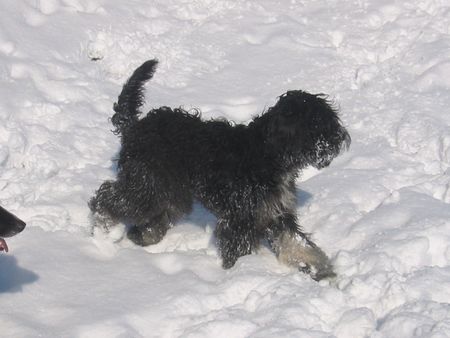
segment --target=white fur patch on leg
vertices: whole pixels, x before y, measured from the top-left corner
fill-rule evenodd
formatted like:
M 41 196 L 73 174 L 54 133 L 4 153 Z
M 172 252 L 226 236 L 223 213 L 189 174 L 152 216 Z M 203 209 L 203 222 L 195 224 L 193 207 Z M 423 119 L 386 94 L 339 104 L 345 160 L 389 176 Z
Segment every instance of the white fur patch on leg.
M 318 280 L 335 277 L 335 273 L 333 272 L 333 268 L 327 256 L 319 247 L 311 245 L 310 243 L 299 235 L 288 233 L 290 232 L 284 232 L 275 243 L 275 249 L 278 260 L 284 264 L 298 268 L 299 270 L 310 274 L 313 279 Z

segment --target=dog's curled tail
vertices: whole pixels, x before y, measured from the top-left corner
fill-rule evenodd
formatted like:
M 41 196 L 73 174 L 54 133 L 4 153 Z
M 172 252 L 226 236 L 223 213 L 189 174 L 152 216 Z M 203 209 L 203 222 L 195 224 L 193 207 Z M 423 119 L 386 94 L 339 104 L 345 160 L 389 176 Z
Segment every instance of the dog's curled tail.
M 113 108 L 115 113 L 110 120 L 115 128 L 114 133 L 117 134 L 123 134 L 125 130 L 136 122 L 141 112 L 139 109 L 142 105 L 144 101 L 144 87 L 145 82 L 152 78 L 156 69 L 158 62 L 156 59 L 152 59 L 145 62 L 133 72 L 131 76 L 124 85 L 122 90 L 118 98 L 118 102 L 114 104 Z

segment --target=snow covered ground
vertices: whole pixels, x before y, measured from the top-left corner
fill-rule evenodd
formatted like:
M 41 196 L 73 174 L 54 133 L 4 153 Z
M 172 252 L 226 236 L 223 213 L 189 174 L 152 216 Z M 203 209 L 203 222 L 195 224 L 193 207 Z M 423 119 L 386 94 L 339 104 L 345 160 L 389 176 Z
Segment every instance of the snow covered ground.
M 1 0 L 0 5 L 0 204 L 28 222 L 25 232 L 9 240 L 10 253 L 0 255 L 0 337 L 428 337 L 450 337 L 450 5 L 448 0 L 132 0 Z M 243 124 L 275 102 L 277 96 L 291 88 L 331 94 L 353 139 L 351 149 L 322 172 L 307 170 L 298 182 L 300 222 L 334 261 L 338 275 L 335 283 L 319 282 L 280 264 L 269 250 L 263 247 L 258 254 L 241 258 L 233 269 L 222 271 L 213 238 L 215 218 L 199 206 L 157 245 L 142 249 L 120 239 L 120 230 L 108 237 L 91 236 L 87 201 L 102 181 L 115 175 L 113 159 L 120 146 L 107 119 L 123 82 L 140 63 L 155 56 L 162 63 L 146 90 L 149 106 L 169 105 L 200 108 L 205 118 L 223 116 Z

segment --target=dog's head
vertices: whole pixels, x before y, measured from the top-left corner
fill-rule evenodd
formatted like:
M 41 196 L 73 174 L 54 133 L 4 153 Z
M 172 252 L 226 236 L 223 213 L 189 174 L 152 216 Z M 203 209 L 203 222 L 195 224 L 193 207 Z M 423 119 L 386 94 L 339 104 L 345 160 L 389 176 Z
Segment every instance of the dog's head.
M 21 232 L 25 228 L 26 224 L 25 222 L 24 222 L 8 211 L 0 206 L 0 237 L 10 237 L 15 235 Z
M 347 131 L 343 126 L 336 111 L 323 95 L 312 95 L 301 90 L 289 91 L 281 96 L 278 102 L 264 114 L 254 120 L 254 125 L 262 131 L 267 143 L 286 157 L 292 163 L 301 167 L 311 165 L 319 169 L 326 167 L 344 149 L 350 147 L 351 139 Z

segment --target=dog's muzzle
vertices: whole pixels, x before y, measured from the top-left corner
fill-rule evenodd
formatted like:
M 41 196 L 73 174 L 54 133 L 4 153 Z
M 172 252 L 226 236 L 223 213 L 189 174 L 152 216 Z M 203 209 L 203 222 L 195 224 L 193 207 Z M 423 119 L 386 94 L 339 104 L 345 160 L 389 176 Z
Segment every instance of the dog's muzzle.
M 315 158 L 316 160 L 313 166 L 319 169 L 329 166 L 335 157 L 345 150 L 346 152 L 349 148 L 351 143 L 351 137 L 345 129 L 342 129 L 338 136 L 331 142 L 324 139 L 319 140 L 316 145 L 316 151 Z

